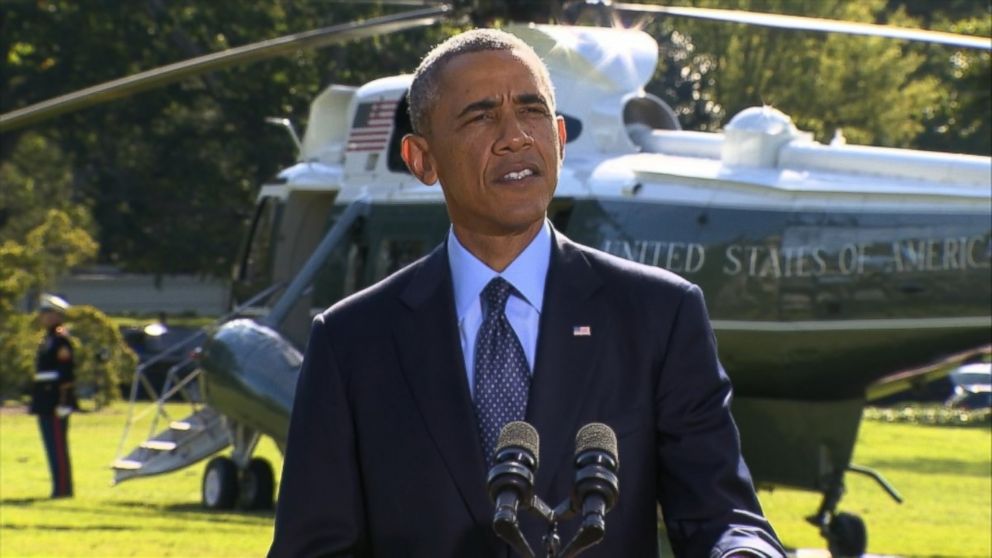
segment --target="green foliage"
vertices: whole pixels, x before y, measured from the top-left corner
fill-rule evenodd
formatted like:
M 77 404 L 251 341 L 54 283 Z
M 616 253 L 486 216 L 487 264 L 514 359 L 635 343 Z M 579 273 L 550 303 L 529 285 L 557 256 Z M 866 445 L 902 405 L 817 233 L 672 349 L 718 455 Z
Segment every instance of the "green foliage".
M 9 155 L 0 162 L 0 288 L 0 318 L 8 315 L 27 294 L 52 287 L 56 278 L 70 268 L 92 259 L 98 248 L 90 233 L 92 219 L 87 207 L 73 199 L 71 165 L 60 149 L 48 139 L 35 133 L 26 133 L 19 137 Z
M 77 390 L 81 396 L 91 393 L 98 406 L 102 406 L 121 397 L 119 387 L 123 381 L 130 382 L 138 364 L 138 357 L 125 342 L 113 320 L 93 306 L 71 306 L 67 316 L 75 350 L 75 368 L 77 380 Z
M 19 209 L 43 198 L 100 239 L 100 260 L 140 272 L 227 275 L 235 261 L 257 188 L 294 159 L 293 145 L 283 132 L 264 123 L 267 116 L 288 116 L 305 126 L 310 101 L 329 83 L 360 85 L 378 77 L 411 71 L 428 47 L 459 29 L 445 25 L 374 37 L 223 70 L 66 115 L 30 129 L 0 135 L 0 229 L 8 222 L 11 234 L 25 234 L 38 220 Z M 988 154 L 990 150 L 990 54 L 888 39 L 789 31 L 659 16 L 645 30 L 662 40 L 661 65 L 647 89 L 671 103 L 688 129 L 717 130 L 742 108 L 769 103 L 791 115 L 798 126 L 827 142 L 839 128 L 851 142 Z M 126 9 L 114 2 L 75 3 L 68 0 L 4 3 L 4 32 L 0 36 L 0 110 L 4 112 L 98 83 L 214 51 L 288 34 L 392 13 L 408 7 L 349 3 L 261 1 L 256 2 L 144 3 L 140 9 Z M 770 0 L 676 0 L 672 3 L 914 25 L 988 36 L 991 16 L 986 2 L 910 0 L 820 1 Z M 81 211 L 89 206 L 99 227 L 97 232 Z M 528 9 L 518 2 L 517 16 Z
M 992 55 L 987 51 L 962 50 L 949 52 L 945 51 L 931 53 L 923 69 L 931 75 L 937 76 L 945 86 L 940 88 L 940 100 L 927 110 L 923 122 L 926 128 L 917 140 L 922 149 L 949 150 L 988 155 L 992 150 L 992 126 L 989 115 L 992 104 Z M 989 37 L 992 33 L 992 15 L 987 13 L 955 21 L 944 20 L 936 25 L 939 30 Z
M 93 223 L 87 205 L 76 197 L 73 187 L 72 162 L 51 139 L 34 132 L 27 132 L 18 137 L 11 150 L 0 162 L 0 228 L 0 241 L 24 239 L 29 231 L 43 221 L 48 210 L 57 209 L 66 214 L 74 224 L 92 233 Z
M 33 371 L 35 353 L 40 335 L 31 317 L 17 312 L 17 305 L 27 294 L 49 288 L 59 274 L 93 256 L 97 246 L 86 232 L 71 225 L 68 216 L 60 210 L 52 209 L 42 216 L 44 221 L 29 231 L 22 243 L 9 239 L 0 243 L 0 397 L 18 397 L 29 386 Z
M 907 405 L 896 408 L 883 408 L 873 407 L 865 409 L 864 418 L 869 420 L 892 423 L 924 424 L 938 426 L 963 426 L 988 427 L 992 422 L 992 409 L 984 408 L 971 410 L 969 409 L 951 408 L 940 405 Z
M 33 128 L 72 155 L 75 198 L 90 203 L 99 226 L 100 260 L 140 272 L 228 275 L 251 212 L 256 188 L 294 160 L 293 145 L 285 133 L 265 123 L 266 116 L 306 117 L 311 99 L 329 82 L 359 85 L 380 76 L 411 71 L 427 46 L 452 30 L 447 26 L 406 32 L 226 69 L 64 116 Z M 125 9 L 115 2 L 89 3 L 84 10 L 74 1 L 5 3 L 0 49 L 7 55 L 0 61 L 0 108 L 3 112 L 90 85 L 233 46 L 398 11 L 395 7 L 337 4 L 330 10 L 325 2 L 287 3 L 275 0 L 245 3 L 218 2 L 190 3 L 149 2 L 141 9 Z M 16 132 L 0 138 L 8 143 Z
M 55 280 L 66 273 L 72 268 L 92 259 L 96 254 L 98 247 L 96 243 L 86 231 L 74 225 L 66 213 L 57 209 L 50 209 L 45 216 L 44 222 L 27 234 L 25 247 L 36 260 L 34 264 L 38 286 L 48 287 L 54 284 Z
M 126 344 L 113 321 L 100 311 L 90 306 L 72 306 L 67 315 L 67 326 L 73 346 L 77 394 L 93 399 L 98 408 L 120 398 L 120 385 L 123 379 L 129 381 L 138 363 L 138 357 Z M 21 398 L 29 391 L 34 370 L 36 351 L 45 334 L 31 315 L 15 312 L 2 312 L 0 316 L 0 392 L 0 398 Z
M 747 106 L 772 105 L 791 115 L 801 129 L 813 131 L 819 141 L 829 141 L 839 128 L 850 142 L 988 155 L 992 150 L 989 112 L 992 77 L 989 52 L 888 39 L 769 29 L 703 21 L 662 19 L 646 27 L 650 33 L 663 38 L 661 64 L 648 90 L 659 95 L 675 107 L 687 129 L 714 130 Z M 992 20 L 989 6 L 967 2 L 930 2 L 914 0 L 874 0 L 870 2 L 797 2 L 790 0 L 702 0 L 675 2 L 706 7 L 728 8 L 927 28 L 988 37 Z
M 40 340 L 40 335 L 37 328 L 33 323 L 31 316 L 7 310 L 0 309 L 0 400 L 13 397 L 18 398 L 27 393 L 34 370 L 36 349 Z
M 708 69 L 704 99 L 725 119 L 750 106 L 771 105 L 789 114 L 800 129 L 813 132 L 819 141 L 829 141 L 837 129 L 852 143 L 911 148 L 924 130 L 925 115 L 940 98 L 941 84 L 937 78 L 919 71 L 926 60 L 925 54 L 892 39 L 770 29 L 704 21 L 678 20 L 679 36 L 686 36 L 693 46 L 692 67 Z M 874 22 L 886 7 L 884 0 L 857 2 L 796 2 L 788 0 L 764 0 L 760 2 L 746 2 L 742 0 L 700 0 L 696 5 L 867 22 Z M 899 12 L 887 12 L 891 24 L 911 26 L 916 22 Z M 672 26 L 671 20 L 649 26 L 649 32 L 665 34 Z
M 54 284 L 55 279 L 73 267 L 91 259 L 97 251 L 97 245 L 86 231 L 73 225 L 66 213 L 57 209 L 51 209 L 43 215 L 44 221 L 28 232 L 24 241 L 4 240 L 0 246 L 0 313 L 5 308 L 12 308 L 28 291 L 49 288 Z

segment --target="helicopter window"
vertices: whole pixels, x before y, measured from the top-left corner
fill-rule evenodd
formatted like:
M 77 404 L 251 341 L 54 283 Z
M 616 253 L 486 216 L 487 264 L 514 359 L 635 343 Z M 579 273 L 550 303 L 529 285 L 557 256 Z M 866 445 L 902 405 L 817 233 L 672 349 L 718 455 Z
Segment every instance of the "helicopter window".
M 409 264 L 415 261 L 425 253 L 425 245 L 422 240 L 405 238 L 401 239 L 394 238 L 383 240 L 379 246 L 375 270 L 376 280 L 383 278 Z
M 339 244 L 331 253 L 315 279 L 313 287 L 313 307 L 318 308 L 325 308 L 338 300 L 367 286 L 367 265 L 368 245 L 365 239 L 365 224 L 364 219 L 358 219 L 349 232 L 349 237 L 347 242 Z
M 681 130 L 681 125 L 673 109 L 658 97 L 646 92 L 644 95 L 632 98 L 625 103 L 623 114 L 624 123 L 628 128 L 638 124 L 646 126 L 650 129 L 671 130 Z
M 347 295 L 356 292 L 365 286 L 366 267 L 368 248 L 366 244 L 357 236 L 348 248 L 346 270 L 344 282 L 344 294 Z
M 563 117 L 566 129 L 566 144 L 574 141 L 578 139 L 583 129 L 582 121 L 565 113 L 559 112 L 557 114 Z
M 409 116 L 407 94 L 404 94 L 400 100 L 394 115 L 394 120 L 393 135 L 389 143 L 388 149 L 387 168 L 392 172 L 411 174 L 406 165 L 401 156 L 401 146 L 402 138 L 407 134 L 413 131 L 411 122 Z
M 272 277 L 274 250 L 275 246 L 273 240 L 281 219 L 283 205 L 278 199 L 271 197 L 265 197 L 258 203 L 246 243 L 239 271 L 234 284 L 234 294 L 236 300 L 244 300 L 272 283 Z

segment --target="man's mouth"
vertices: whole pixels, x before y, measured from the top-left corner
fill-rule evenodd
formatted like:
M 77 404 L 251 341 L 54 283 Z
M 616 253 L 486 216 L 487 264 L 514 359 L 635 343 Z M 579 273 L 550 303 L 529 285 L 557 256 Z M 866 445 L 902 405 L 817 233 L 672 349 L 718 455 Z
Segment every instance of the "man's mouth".
M 514 181 L 518 181 L 531 176 L 535 174 L 531 169 L 524 169 L 520 171 L 506 173 L 500 180 L 508 182 Z

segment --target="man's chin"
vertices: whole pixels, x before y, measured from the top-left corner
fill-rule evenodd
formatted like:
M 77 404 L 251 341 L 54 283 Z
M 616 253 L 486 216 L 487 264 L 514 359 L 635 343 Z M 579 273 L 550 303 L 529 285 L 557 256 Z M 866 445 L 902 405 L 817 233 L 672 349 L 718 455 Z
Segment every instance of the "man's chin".
M 519 219 L 505 219 L 498 222 L 464 224 L 454 223 L 456 232 L 463 232 L 474 235 L 490 237 L 516 237 L 536 234 L 544 222 L 546 214 L 542 213 L 535 218 L 533 215 Z

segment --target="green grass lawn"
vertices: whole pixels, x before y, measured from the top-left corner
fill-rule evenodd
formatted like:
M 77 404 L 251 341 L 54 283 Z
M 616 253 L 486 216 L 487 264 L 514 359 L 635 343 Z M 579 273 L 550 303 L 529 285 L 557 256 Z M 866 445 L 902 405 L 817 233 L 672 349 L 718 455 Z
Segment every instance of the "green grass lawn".
M 114 459 L 126 415 L 126 405 L 120 404 L 111 409 L 72 417 L 69 434 L 76 497 L 70 500 L 49 501 L 50 480 L 35 417 L 4 411 L 0 418 L 0 557 L 194 557 L 199 558 L 264 556 L 271 538 L 274 513 L 210 512 L 200 507 L 200 485 L 204 462 L 170 475 L 129 481 L 112 487 L 109 465 Z M 278 476 L 281 470 L 281 459 L 274 444 L 267 439 L 260 443 L 258 453 L 272 462 Z
M 875 468 L 902 494 L 905 503 L 897 504 L 872 480 L 860 475 L 850 474 L 846 476 L 847 491 L 839 510 L 859 514 L 868 526 L 868 549 L 870 553 L 918 557 L 992 557 L 992 433 L 988 427 L 948 427 L 863 421 L 854 456 L 854 463 Z M 819 495 L 788 490 L 778 490 L 758 494 L 766 513 L 785 543 L 792 548 L 815 548 L 824 546 L 816 530 L 802 519 L 817 510 L 820 500 Z
M 271 539 L 273 513 L 213 513 L 201 509 L 199 492 L 203 463 L 171 475 L 130 481 L 111 488 L 108 464 L 114 459 L 127 408 L 119 405 L 106 411 L 73 416 L 70 434 L 76 493 L 73 500 L 50 501 L 46 497 L 51 487 L 35 418 L 7 408 L 0 413 L 0 558 L 51 556 L 55 557 L 178 556 L 202 558 L 263 556 Z M 855 455 L 855 462 L 880 469 L 907 500 L 902 506 L 893 502 L 871 480 L 849 475 L 848 492 L 842 503 L 842 510 L 860 514 L 869 524 L 869 552 L 910 556 L 987 557 L 992 556 L 992 438 L 988 427 L 954 428 L 865 421 Z M 816 510 L 818 495 L 782 490 L 759 494 L 766 511 L 786 545 L 793 548 L 824 548 L 821 538 L 802 518 Z M 271 460 L 278 476 L 281 462 L 275 445 L 265 439 L 258 452 Z

